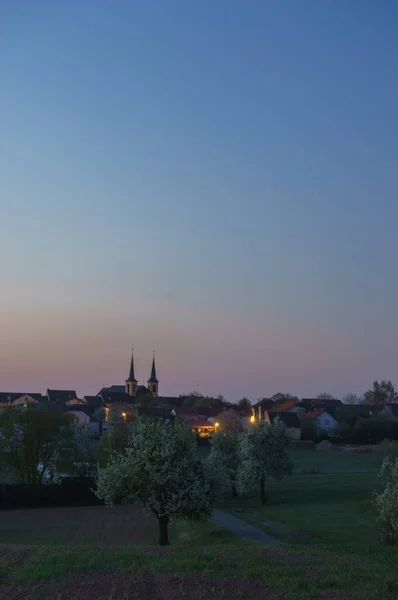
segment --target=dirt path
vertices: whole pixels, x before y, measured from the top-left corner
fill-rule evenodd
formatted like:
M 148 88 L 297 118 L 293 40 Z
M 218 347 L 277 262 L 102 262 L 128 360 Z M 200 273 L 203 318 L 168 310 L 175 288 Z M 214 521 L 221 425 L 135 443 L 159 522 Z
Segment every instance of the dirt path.
M 268 546 L 273 546 L 281 544 L 282 542 L 259 529 L 227 513 L 217 510 L 213 512 L 213 518 L 216 522 L 218 524 L 243 539 L 256 542 Z

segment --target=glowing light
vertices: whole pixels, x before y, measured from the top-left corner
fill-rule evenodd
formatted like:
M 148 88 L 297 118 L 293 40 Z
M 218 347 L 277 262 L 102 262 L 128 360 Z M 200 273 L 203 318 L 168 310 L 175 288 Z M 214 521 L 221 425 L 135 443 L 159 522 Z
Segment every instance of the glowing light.
M 253 423 L 255 422 L 255 417 L 253 414 L 250 418 L 250 422 Z
M 215 428 L 218 428 L 219 426 L 219 422 L 215 422 Z

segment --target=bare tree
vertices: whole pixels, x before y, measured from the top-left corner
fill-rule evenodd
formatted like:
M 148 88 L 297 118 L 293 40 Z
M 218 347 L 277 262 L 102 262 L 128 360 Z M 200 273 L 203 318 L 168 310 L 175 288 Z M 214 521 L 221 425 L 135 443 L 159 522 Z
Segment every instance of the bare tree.
M 342 399 L 343 403 L 350 405 L 357 405 L 363 403 L 363 397 L 360 396 L 354 393 L 347 393 Z
M 332 400 L 334 399 L 333 395 L 330 394 L 325 392 L 326 393 L 321 393 L 316 396 L 316 399 L 319 400 Z

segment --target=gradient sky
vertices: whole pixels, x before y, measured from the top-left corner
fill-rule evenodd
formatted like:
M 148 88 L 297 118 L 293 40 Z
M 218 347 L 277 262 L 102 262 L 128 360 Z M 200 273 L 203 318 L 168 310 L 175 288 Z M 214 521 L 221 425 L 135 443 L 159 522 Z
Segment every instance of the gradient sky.
M 135 346 L 137 375 L 141 382 L 149 377 L 152 349 L 156 349 L 160 393 L 175 395 L 195 390 L 236 400 L 244 395 L 254 399 L 280 391 L 309 396 L 325 391 L 338 395 L 365 391 L 375 379 L 398 379 L 398 3 L 394 0 L 81 0 L 1 0 L 0 17 L 0 391 L 44 391 L 47 387 L 76 389 L 80 395 L 97 392 L 102 385 L 123 383 L 128 373 L 131 346 Z

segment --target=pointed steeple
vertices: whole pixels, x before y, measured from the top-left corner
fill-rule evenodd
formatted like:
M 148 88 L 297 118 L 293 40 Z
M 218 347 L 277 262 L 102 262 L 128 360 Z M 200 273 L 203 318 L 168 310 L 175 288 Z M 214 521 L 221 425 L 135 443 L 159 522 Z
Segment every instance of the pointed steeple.
M 158 394 L 158 386 L 159 382 L 156 376 L 155 356 L 153 354 L 153 358 L 151 371 L 151 375 L 147 383 L 148 383 L 148 389 L 155 398 Z
M 133 348 L 132 352 L 130 368 L 129 376 L 125 383 L 125 387 L 126 393 L 127 393 L 132 396 L 136 396 L 137 385 L 137 381 L 135 377 L 134 368 L 134 350 Z
M 155 355 L 154 357 L 153 355 L 153 359 L 151 373 L 150 380 L 149 378 L 148 383 L 158 383 L 158 380 L 156 376 Z
M 134 364 L 134 350 L 133 348 L 132 352 L 130 368 L 129 377 L 126 381 L 130 382 L 134 382 L 137 383 L 137 380 L 135 379 Z

